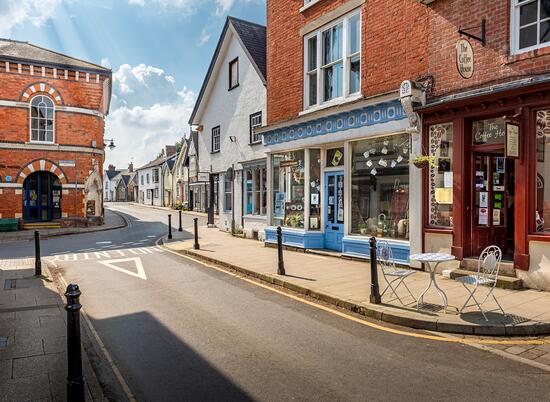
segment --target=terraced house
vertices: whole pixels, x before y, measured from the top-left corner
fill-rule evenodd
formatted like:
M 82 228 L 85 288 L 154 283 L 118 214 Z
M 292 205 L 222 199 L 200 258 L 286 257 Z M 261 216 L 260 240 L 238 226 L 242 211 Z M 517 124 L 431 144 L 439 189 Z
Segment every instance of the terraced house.
M 104 156 L 104 125 L 111 98 L 111 71 L 103 67 L 24 42 L 0 39 L 0 165 L 0 218 L 17 218 L 27 223 L 56 221 L 63 224 L 86 224 L 92 221 L 101 221 L 103 214 L 103 185 L 102 176 Z

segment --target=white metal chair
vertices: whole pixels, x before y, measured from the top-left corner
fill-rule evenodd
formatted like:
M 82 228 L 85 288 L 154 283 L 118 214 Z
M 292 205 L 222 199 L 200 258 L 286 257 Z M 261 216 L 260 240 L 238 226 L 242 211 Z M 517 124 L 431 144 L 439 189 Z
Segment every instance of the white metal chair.
M 499 310 L 505 315 L 504 311 L 494 295 L 493 291 L 497 283 L 500 265 L 502 257 L 502 252 L 499 247 L 493 245 L 485 248 L 482 252 L 478 261 L 478 269 L 477 274 L 460 277 L 456 279 L 459 282 L 467 289 L 470 294 L 460 311 L 461 314 L 466 307 L 477 306 L 486 321 L 489 321 L 485 313 Z M 475 298 L 475 293 L 480 284 L 489 289 L 487 294 L 481 303 Z M 491 295 L 498 306 L 499 307 L 492 310 L 483 310 L 482 306 Z M 474 299 L 474 303 L 468 305 L 469 300 Z M 467 287 L 469 285 L 474 287 Z
M 381 297 L 389 290 L 404 307 L 405 305 L 397 293 L 398 287 L 402 284 L 407 290 L 413 301 L 417 301 L 404 281 L 409 276 L 415 273 L 417 271 L 410 269 L 396 267 L 393 258 L 392 249 L 387 241 L 379 241 L 377 244 L 377 248 L 378 262 L 381 268 L 384 278 L 387 283 L 386 289 L 382 292 Z

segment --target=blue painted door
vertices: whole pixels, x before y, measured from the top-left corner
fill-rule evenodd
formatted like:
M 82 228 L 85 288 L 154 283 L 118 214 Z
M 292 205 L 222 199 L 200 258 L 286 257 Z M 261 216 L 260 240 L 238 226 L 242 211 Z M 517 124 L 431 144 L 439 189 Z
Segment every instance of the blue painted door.
M 338 251 L 342 251 L 342 241 L 344 234 L 344 217 L 345 213 L 344 200 L 344 172 L 330 172 L 325 174 L 325 203 L 326 207 L 325 220 L 325 248 Z

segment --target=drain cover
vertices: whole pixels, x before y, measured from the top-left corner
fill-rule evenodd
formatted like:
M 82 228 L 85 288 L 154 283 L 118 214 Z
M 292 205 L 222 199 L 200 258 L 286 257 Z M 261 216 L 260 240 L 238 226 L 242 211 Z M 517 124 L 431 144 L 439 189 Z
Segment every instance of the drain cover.
M 5 282 L 4 286 L 4 290 L 11 290 L 16 289 L 16 279 L 6 279 Z
M 3 337 L 0 337 L 0 349 L 4 349 L 7 348 L 7 338 Z

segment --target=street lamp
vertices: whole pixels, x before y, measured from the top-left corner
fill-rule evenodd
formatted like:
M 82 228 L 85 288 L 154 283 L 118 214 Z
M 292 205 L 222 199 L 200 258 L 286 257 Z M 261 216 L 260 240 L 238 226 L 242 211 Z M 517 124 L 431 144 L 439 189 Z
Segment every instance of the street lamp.
M 114 140 L 112 139 L 110 139 L 106 141 L 109 141 L 109 144 L 108 147 L 111 151 L 112 150 L 116 147 L 114 143 Z

